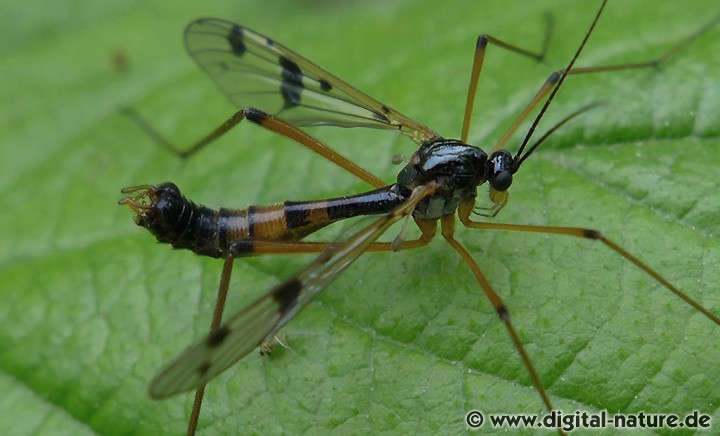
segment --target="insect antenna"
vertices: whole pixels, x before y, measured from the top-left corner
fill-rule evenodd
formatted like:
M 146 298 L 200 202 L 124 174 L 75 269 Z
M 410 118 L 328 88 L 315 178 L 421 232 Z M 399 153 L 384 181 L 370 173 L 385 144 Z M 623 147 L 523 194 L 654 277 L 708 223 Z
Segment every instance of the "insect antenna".
M 562 126 L 576 117 L 599 106 L 606 104 L 606 101 L 595 101 L 584 106 L 567 116 L 550 129 L 528 149 L 526 153 L 521 158 L 518 153 L 514 158 L 515 163 L 514 166 L 516 172 L 522 163 L 528 156 L 534 152 L 536 148 Z
M 563 69 L 555 87 L 552 90 L 549 96 L 543 105 L 528 131 L 519 149 L 514 158 L 517 163 L 514 166 L 514 171 L 518 170 L 520 162 L 526 158 L 539 144 L 537 142 L 519 162 L 518 160 L 535 131 L 538 124 L 544 115 L 554 98 L 560 89 L 565 79 L 571 70 L 580 54 L 584 48 L 597 23 L 600 16 L 608 0 L 604 0 L 598 12 L 593 20 L 589 29 L 586 33 L 581 43 L 566 68 Z M 551 131 L 553 131 L 561 125 L 573 118 L 576 115 L 584 111 L 581 109 L 556 125 Z M 538 142 L 542 142 L 543 138 Z

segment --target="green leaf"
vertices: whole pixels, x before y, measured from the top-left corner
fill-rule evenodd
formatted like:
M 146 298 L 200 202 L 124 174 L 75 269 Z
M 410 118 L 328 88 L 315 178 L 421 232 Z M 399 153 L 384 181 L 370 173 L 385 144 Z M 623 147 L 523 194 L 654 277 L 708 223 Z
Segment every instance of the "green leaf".
M 157 2 L 47 3 L 42 10 L 26 2 L 3 6 L 2 29 L 8 42 L 0 52 L 2 116 L 0 302 L 0 434 L 183 433 L 193 398 L 190 394 L 163 401 L 149 400 L 146 385 L 163 364 L 207 331 L 222 262 L 168 249 L 132 223 L 130 211 L 116 205 L 123 186 L 172 180 L 193 200 L 212 206 L 241 206 L 357 193 L 368 187 L 293 143 L 245 124 L 185 164 L 168 155 L 118 112 L 121 106 L 133 106 L 174 141 L 187 145 L 221 123 L 234 110 L 182 51 L 183 25 L 199 16 L 218 16 L 240 22 L 283 42 L 379 99 L 451 137 L 459 134 L 474 41 L 480 31 L 529 48 L 540 47 L 546 10 L 554 17 L 554 34 L 545 63 L 535 63 L 490 45 L 482 73 L 470 141 L 489 149 L 553 70 L 565 66 L 595 14 L 596 2 L 379 2 L 365 2 L 305 2 L 284 6 L 226 2 L 210 7 Z M 284 330 L 290 349 L 279 348 L 268 359 L 252 354 L 208 385 L 200 426 L 207 434 L 326 432 L 456 433 L 465 429 L 466 412 L 542 413 L 543 406 L 506 332 L 468 268 L 441 238 L 419 251 L 364 256 Z M 718 189 L 720 96 L 720 29 L 714 29 L 659 69 L 569 77 L 539 129 L 543 130 L 589 101 L 606 100 L 606 104 L 566 125 L 529 159 L 515 178 L 509 203 L 495 221 L 595 228 L 646 262 L 716 315 L 720 314 L 719 239 L 720 193 Z M 718 327 L 602 244 L 556 236 L 467 230 L 458 225 L 457 238 L 468 248 L 511 311 L 516 328 L 556 408 L 569 415 L 576 411 L 706 413 L 720 423 Z M 580 66 L 639 61 L 657 56 L 717 14 L 706 2 L 611 2 L 579 62 Z M 413 143 L 386 132 L 325 128 L 310 132 L 390 182 L 399 168 L 391 163 L 393 153 L 413 154 Z M 311 260 L 310 256 L 249 258 L 236 262 L 227 313 L 236 311 Z M 316 237 L 332 241 L 349 228 L 340 223 Z

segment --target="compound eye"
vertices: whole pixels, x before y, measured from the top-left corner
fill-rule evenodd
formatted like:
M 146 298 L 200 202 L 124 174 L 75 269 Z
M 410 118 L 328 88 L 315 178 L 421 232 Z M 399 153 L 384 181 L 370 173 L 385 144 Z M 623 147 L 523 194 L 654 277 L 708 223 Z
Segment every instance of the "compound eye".
M 499 150 L 492 153 L 488 161 L 487 175 L 487 179 L 493 188 L 498 191 L 504 191 L 509 188 L 512 182 L 513 168 L 514 163 L 512 155 L 506 150 Z
M 511 172 L 507 170 L 503 170 L 493 175 L 493 177 L 490 181 L 491 186 L 498 191 L 506 191 L 511 185 L 513 176 Z

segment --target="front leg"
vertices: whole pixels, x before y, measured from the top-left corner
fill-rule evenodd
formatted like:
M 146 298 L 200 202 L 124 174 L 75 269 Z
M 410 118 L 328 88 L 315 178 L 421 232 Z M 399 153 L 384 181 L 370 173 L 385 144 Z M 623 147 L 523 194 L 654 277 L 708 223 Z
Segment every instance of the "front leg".
M 471 211 L 477 215 L 492 218 L 494 218 L 507 203 L 510 194 L 506 191 L 499 191 L 491 187 L 490 186 L 489 194 L 489 201 L 488 206 L 477 206 L 475 198 L 465 201 L 469 204 L 467 214 L 467 218 L 469 221 L 469 215 Z M 460 218 L 464 225 L 462 212 L 459 212 Z

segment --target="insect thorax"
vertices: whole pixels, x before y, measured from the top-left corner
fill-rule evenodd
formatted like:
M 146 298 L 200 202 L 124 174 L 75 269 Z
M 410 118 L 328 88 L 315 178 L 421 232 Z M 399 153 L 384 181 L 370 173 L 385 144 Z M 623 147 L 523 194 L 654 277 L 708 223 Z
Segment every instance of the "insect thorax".
M 434 181 L 439 187 L 436 193 L 419 203 L 413 215 L 422 219 L 436 219 L 455 212 L 461 201 L 475 197 L 478 186 L 486 180 L 487 154 L 480 149 L 457 140 L 449 140 L 441 139 L 421 146 L 408 163 L 398 174 L 397 183 L 401 188 L 411 190 L 417 187 Z

